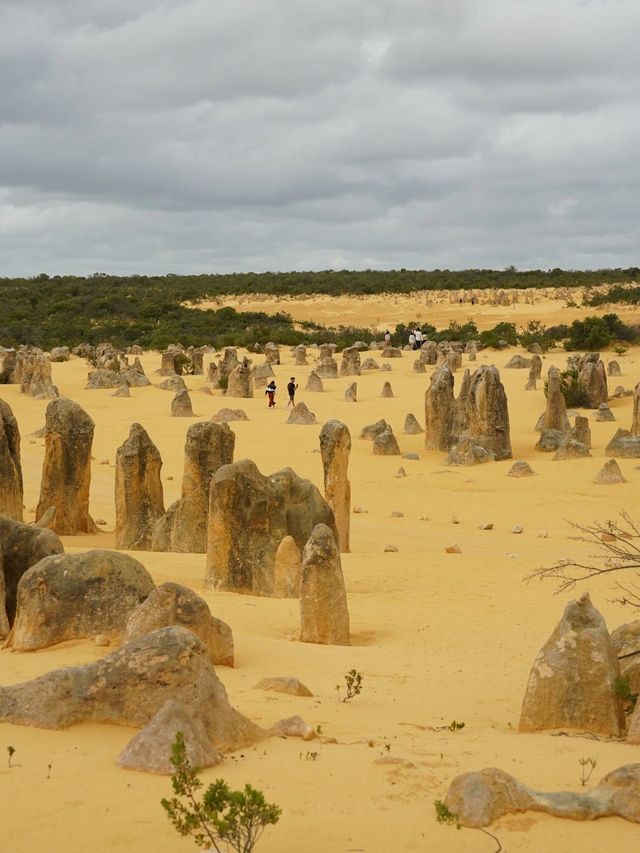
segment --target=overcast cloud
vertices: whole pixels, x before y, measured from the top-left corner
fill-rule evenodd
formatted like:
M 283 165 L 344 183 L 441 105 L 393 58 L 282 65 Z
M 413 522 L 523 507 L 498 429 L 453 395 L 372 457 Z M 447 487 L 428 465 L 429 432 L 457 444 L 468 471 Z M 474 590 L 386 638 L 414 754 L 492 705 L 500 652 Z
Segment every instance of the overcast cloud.
M 111 272 L 186 272 L 347 268 L 591 267 L 639 265 L 640 135 L 640 2 L 631 0 L 159 0 L 0 0 L 0 275 Z

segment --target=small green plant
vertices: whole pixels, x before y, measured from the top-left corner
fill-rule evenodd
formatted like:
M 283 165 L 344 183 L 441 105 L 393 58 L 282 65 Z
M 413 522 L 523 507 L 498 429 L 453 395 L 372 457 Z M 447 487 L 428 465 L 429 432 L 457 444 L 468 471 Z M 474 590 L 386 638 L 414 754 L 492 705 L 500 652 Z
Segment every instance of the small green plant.
M 183 732 L 177 732 L 172 748 L 170 759 L 175 771 L 171 778 L 175 796 L 169 800 L 163 799 L 161 803 L 179 834 L 183 836 L 191 836 L 199 847 L 223 853 L 219 844 L 224 843 L 238 853 L 251 853 L 266 827 L 279 821 L 281 810 L 277 805 L 266 803 L 263 793 L 246 783 L 243 791 L 231 791 L 223 779 L 218 779 L 207 788 L 201 800 L 196 795 L 203 784 L 187 758 Z
M 12 745 L 8 745 L 6 748 L 8 755 L 8 767 L 11 768 L 12 766 L 12 758 L 16 751 L 16 750 Z
M 457 721 L 454 719 L 448 727 L 449 730 L 453 732 L 461 730 L 465 727 L 465 723 L 462 721 Z
M 452 824 L 456 824 L 457 828 L 460 829 L 460 825 L 458 822 L 458 815 L 450 811 L 443 801 L 436 799 L 434 802 L 437 822 L 449 825 Z
M 622 702 L 625 715 L 631 715 L 635 709 L 639 694 L 631 692 L 629 676 L 619 676 L 615 678 L 614 686 L 615 694 Z
M 315 751 L 312 752 L 307 750 L 305 758 L 307 760 L 315 761 L 317 760 L 319 756 L 319 752 Z
M 617 355 L 621 356 L 625 354 L 628 350 L 628 346 L 627 346 L 623 344 L 618 344 L 614 346 L 614 351 Z
M 591 757 L 582 757 L 577 761 L 581 767 L 581 785 L 585 787 L 597 765 L 597 760 Z

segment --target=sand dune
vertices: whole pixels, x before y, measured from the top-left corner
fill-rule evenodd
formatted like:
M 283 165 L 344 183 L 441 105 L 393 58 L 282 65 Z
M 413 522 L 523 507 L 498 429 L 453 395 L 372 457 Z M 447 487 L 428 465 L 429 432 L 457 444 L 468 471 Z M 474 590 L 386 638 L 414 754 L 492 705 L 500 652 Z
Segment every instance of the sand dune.
M 263 726 L 297 713 L 337 744 L 273 738 L 202 774 L 206 783 L 221 775 L 235 788 L 249 781 L 282 807 L 281 823 L 267 831 L 258 849 L 266 853 L 490 850 L 492 841 L 478 832 L 437 825 L 432 801 L 443 796 L 452 777 L 465 770 L 499 766 L 538 790 L 580 789 L 580 756 L 597 758 L 594 782 L 611 769 L 640 759 L 638 748 L 617 742 L 516 733 L 520 706 L 532 660 L 559 620 L 565 602 L 583 590 L 555 597 L 549 584 L 524 585 L 525 574 L 560 557 L 587 553 L 567 522 L 602 520 L 626 509 L 637 515 L 640 471 L 633 460 L 619 460 L 628 483 L 604 488 L 591 482 L 606 458 L 603 449 L 617 427 L 631 425 L 631 399 L 610 400 L 617 424 L 591 422 L 593 458 L 559 462 L 535 451 L 534 423 L 544 407 L 543 390 L 525 392 L 526 371 L 501 369 L 515 350 L 481 352 L 475 365 L 496 363 L 508 394 L 514 459 L 527 459 L 538 476 L 526 479 L 507 478 L 510 460 L 471 468 L 445 468 L 442 453 L 423 450 L 423 436 L 403 436 L 404 415 L 412 411 L 422 423 L 427 376 L 412 373 L 413 353 L 392 361 L 391 373 L 372 372 L 357 378 L 359 403 L 345 403 L 343 393 L 351 378 L 326 380 L 324 394 L 298 394 L 316 415 L 319 426 L 287 426 L 285 384 L 293 374 L 303 389 L 309 368 L 297 368 L 283 347 L 283 364 L 275 369 L 280 390 L 277 408 L 268 411 L 260 387 L 254 399 L 227 401 L 219 393 L 204 393 L 204 377 L 186 377 L 198 418 L 207 419 L 224 405 L 242 406 L 251 420 L 230 425 L 236 434 L 236 459 L 251 457 L 265 474 L 287 466 L 323 487 L 318 438 L 321 423 L 332 416 L 348 423 L 353 440 L 350 468 L 352 504 L 368 510 L 352 516 L 352 553 L 343 557 L 353 635 L 352 647 L 325 647 L 298 643 L 298 602 L 207 592 L 212 612 L 233 627 L 237 667 L 217 670 L 235 706 Z M 3 850 L 61 853 L 193 851 L 193 844 L 178 837 L 159 805 L 170 792 L 170 779 L 117 769 L 115 759 L 134 731 L 112 725 L 82 724 L 60 732 L 1 725 L 0 746 L 15 746 L 14 767 L 0 766 Z M 67 551 L 114 546 L 114 455 L 134 420 L 143 424 L 162 453 L 166 505 L 179 496 L 185 432 L 193 420 L 169 417 L 172 394 L 153 387 L 131 390 L 131 399 L 113 398 L 108 390 L 85 391 L 86 362 L 53 364 L 54 382 L 89 412 L 96 422 L 91 494 L 91 515 L 106 522 L 99 534 L 64 538 Z M 637 848 L 638 827 L 615 817 L 587 825 L 531 814 L 503 818 L 492 828 L 508 851 L 623 851 Z M 21 395 L 15 385 L 0 390 L 18 418 L 23 439 L 26 520 L 32 520 L 39 489 L 44 441 L 28 435 L 43 425 L 46 403 Z M 0 683 L 13 684 L 57 667 L 93 660 L 109 651 L 82 640 L 32 654 L 0 651 Z M 158 582 L 174 579 L 202 593 L 205 555 L 135 553 Z M 373 456 L 369 442 L 357 440 L 361 428 L 383 416 L 393 425 L 402 451 L 419 453 L 419 461 Z M 261 677 L 296 675 L 315 693 L 310 699 L 253 690 Z M 612 580 L 589 584 L 590 595 L 612 629 L 633 616 L 612 603 Z M 364 675 L 362 694 L 349 703 L 338 702 L 335 687 L 352 666 Z M 624 375 L 613 382 L 632 388 L 640 378 L 640 348 L 618 358 Z M 160 355 L 148 352 L 141 360 L 153 382 Z M 553 351 L 543 359 L 543 374 L 552 363 L 563 367 L 566 353 Z M 466 724 L 460 732 L 436 731 L 455 719 Z M 566 319 L 568 309 L 554 307 L 540 316 Z M 380 399 L 383 381 L 390 380 L 395 397 Z M 433 320 L 440 328 L 449 321 L 448 305 Z M 375 764 L 378 758 L 405 759 L 412 764 Z M 459 543 L 462 555 L 445 555 L 446 544 Z M 393 318 L 377 307 L 383 325 Z M 383 553 L 386 544 L 397 545 L 398 553 Z M 487 520 L 495 524 L 492 531 L 478 529 Z M 525 528 L 520 536 L 510 532 L 517 523 Z M 394 476 L 402 464 L 408 477 Z

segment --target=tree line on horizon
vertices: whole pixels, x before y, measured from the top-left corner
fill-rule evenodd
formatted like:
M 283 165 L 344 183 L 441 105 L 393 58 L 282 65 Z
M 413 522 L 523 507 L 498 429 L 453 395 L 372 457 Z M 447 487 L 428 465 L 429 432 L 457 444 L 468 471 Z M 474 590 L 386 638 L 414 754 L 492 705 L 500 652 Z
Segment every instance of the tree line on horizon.
M 460 290 L 489 288 L 570 287 L 610 284 L 616 302 L 640 302 L 640 288 L 632 284 L 640 270 L 632 267 L 627 270 L 520 272 L 515 270 L 421 271 L 340 271 L 180 276 L 114 276 L 100 273 L 85 277 L 39 275 L 32 278 L 0 278 L 0 345 L 7 346 L 30 344 L 46 349 L 56 346 L 107 341 L 122 347 L 137 344 L 148 349 L 163 350 L 169 343 L 180 342 L 187 346 L 209 343 L 217 347 L 246 345 L 271 340 L 287 345 L 333 342 L 342 348 L 359 339 L 370 340 L 377 333 L 367 328 L 341 326 L 330 330 L 312 321 L 295 323 L 287 313 L 268 314 L 258 311 L 237 311 L 230 307 L 203 310 L 192 306 L 220 296 L 254 292 L 297 295 L 313 293 L 339 295 L 442 289 Z M 439 333 L 453 340 L 460 330 L 451 327 Z M 602 293 L 591 298 L 590 305 L 603 300 Z M 476 334 L 470 327 L 465 332 Z

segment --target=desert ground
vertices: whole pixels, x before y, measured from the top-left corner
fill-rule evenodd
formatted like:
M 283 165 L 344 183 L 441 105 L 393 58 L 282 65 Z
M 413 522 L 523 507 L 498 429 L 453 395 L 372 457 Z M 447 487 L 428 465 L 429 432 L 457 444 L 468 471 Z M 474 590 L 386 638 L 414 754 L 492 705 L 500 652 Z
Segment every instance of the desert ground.
M 173 579 L 204 595 L 214 614 L 232 626 L 237 666 L 216 669 L 235 707 L 263 727 L 296 713 L 322 732 L 322 739 L 271 738 L 202 773 L 205 784 L 222 775 L 234 789 L 250 782 L 283 809 L 279 824 L 267 829 L 257 848 L 264 853 L 385 853 L 392 851 L 492 851 L 496 844 L 480 831 L 436 824 L 433 801 L 444 796 L 450 781 L 460 772 L 498 766 L 537 790 L 580 790 L 580 757 L 598 761 L 590 785 L 619 765 L 640 761 L 640 747 L 618 742 L 517 732 L 520 707 L 532 661 L 559 621 L 566 602 L 588 589 L 611 630 L 635 616 L 613 602 L 614 580 L 605 579 L 557 596 L 551 583 L 524 584 L 523 576 L 562 557 L 585 556 L 589 551 L 568 523 L 606 520 L 626 509 L 637 518 L 640 468 L 633 460 L 619 460 L 627 484 L 596 486 L 592 480 L 606 460 L 604 448 L 618 426 L 630 426 L 632 398 L 610 399 L 617 423 L 598 423 L 591 412 L 592 458 L 556 462 L 533 449 L 538 436 L 533 427 L 545 404 L 543 390 L 524 392 L 527 370 L 504 370 L 504 364 L 518 349 L 479 352 L 475 365 L 496 364 L 508 395 L 514 460 L 527 460 L 538 476 L 522 479 L 506 477 L 512 460 L 465 468 L 444 466 L 442 453 L 424 450 L 424 436 L 403 436 L 404 415 L 412 411 L 422 423 L 429 374 L 414 374 L 412 352 L 391 361 L 392 372 L 373 371 L 358 377 L 358 403 L 344 402 L 344 390 L 353 377 L 324 380 L 324 393 L 303 393 L 310 366 L 294 368 L 292 355 L 283 347 L 276 409 L 268 410 L 261 387 L 253 399 L 225 401 L 220 391 L 209 393 L 204 376 L 186 377 L 197 419 L 207 420 L 223 406 L 243 407 L 250 420 L 230 424 L 236 435 L 235 459 L 252 458 L 264 474 L 289 466 L 323 489 L 318 434 L 324 421 L 334 417 L 348 424 L 353 442 L 349 469 L 353 506 L 364 510 L 351 516 L 351 553 L 342 555 L 351 621 L 352 646 L 325 646 L 300 643 L 298 601 L 203 591 L 206 555 L 133 552 L 159 583 Z M 135 731 L 114 725 L 80 724 L 58 732 L 4 724 L 0 726 L 0 795 L 3 807 L 1 848 L 15 852 L 77 853 L 194 851 L 193 843 L 178 836 L 159 805 L 170 793 L 170 779 L 117 768 L 116 758 Z M 179 496 L 185 433 L 193 419 L 170 417 L 171 393 L 157 388 L 160 354 L 147 352 L 140 360 L 155 386 L 131 389 L 131 399 L 113 398 L 111 390 L 86 390 L 87 363 L 79 357 L 52 367 L 61 394 L 78 402 L 95 420 L 91 498 L 92 517 L 104 521 L 98 534 L 63 538 L 67 552 L 114 547 L 114 454 L 136 420 L 145 427 L 162 454 L 166 506 Z M 491 828 L 506 851 L 637 851 L 639 827 L 616 817 L 581 823 L 531 813 L 499 819 Z M 517 324 L 538 318 L 551 326 L 595 311 L 567 308 L 563 299 L 513 307 L 423 304 L 423 319 L 441 328 L 453 319 L 483 318 L 481 329 L 513 316 Z M 366 317 L 360 300 L 324 300 L 322 312 L 314 300 L 300 300 L 295 318 L 383 326 L 417 317 L 415 297 L 367 299 Z M 44 442 L 30 435 L 43 426 L 46 401 L 32 400 L 13 385 L 0 388 L 21 426 L 26 519 L 32 522 L 39 492 Z M 112 651 L 83 639 L 29 654 L 0 650 L 0 684 L 15 684 L 60 667 L 94 660 Z M 417 452 L 419 461 L 373 456 L 371 443 L 357 438 L 363 426 L 383 417 L 392 424 L 402 452 Z M 287 425 L 285 385 L 293 374 L 300 386 L 298 397 L 316 414 L 318 426 Z M 296 675 L 315 695 L 307 699 L 253 689 L 261 677 Z M 618 359 L 623 376 L 608 382 L 633 388 L 640 379 L 640 347 L 620 356 L 603 352 L 603 360 Z M 362 693 L 349 702 L 338 701 L 336 687 L 352 667 L 363 674 Z M 563 368 L 567 353 L 557 350 L 543 357 L 543 377 L 551 364 Z M 383 381 L 390 380 L 395 397 L 380 399 Z M 441 730 L 455 720 L 466 724 L 460 731 Z M 637 313 L 619 311 L 625 322 L 638 321 Z M 459 544 L 462 554 L 444 553 L 450 543 Z M 9 768 L 5 748 L 16 748 Z

